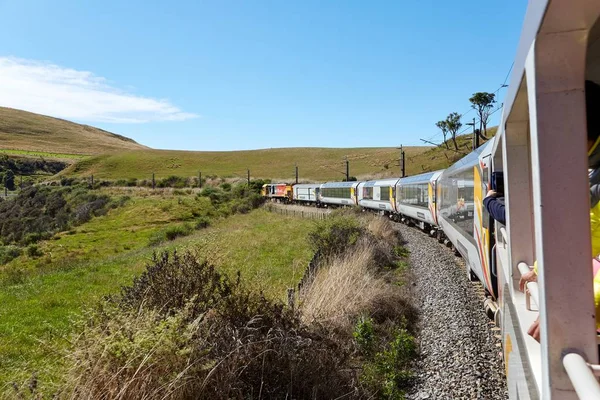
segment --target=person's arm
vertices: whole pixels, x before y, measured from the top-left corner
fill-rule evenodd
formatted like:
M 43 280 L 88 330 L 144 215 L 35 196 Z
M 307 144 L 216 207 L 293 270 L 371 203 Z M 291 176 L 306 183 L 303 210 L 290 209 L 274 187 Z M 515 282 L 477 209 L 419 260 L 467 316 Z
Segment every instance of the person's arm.
M 498 199 L 492 196 L 487 196 L 483 201 L 483 203 L 486 208 L 488 212 L 492 217 L 492 218 L 501 223 L 504 224 L 506 223 L 505 210 L 505 205 L 501 203 Z

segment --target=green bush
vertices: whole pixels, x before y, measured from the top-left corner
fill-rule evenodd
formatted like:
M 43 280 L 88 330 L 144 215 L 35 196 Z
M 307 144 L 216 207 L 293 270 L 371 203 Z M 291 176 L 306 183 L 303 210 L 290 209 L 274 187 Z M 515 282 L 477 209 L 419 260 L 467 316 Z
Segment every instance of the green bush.
M 152 234 L 149 239 L 149 246 L 154 246 L 162 243 L 166 241 L 172 241 L 179 237 L 182 237 L 190 235 L 193 232 L 194 228 L 191 224 L 187 223 L 182 225 L 173 225 Z
M 315 251 L 320 251 L 322 255 L 329 256 L 339 254 L 347 249 L 347 247 L 353 245 L 364 231 L 359 222 L 355 217 L 344 215 L 334 215 L 329 218 L 316 222 L 308 237 L 309 242 Z
M 165 230 L 165 235 L 166 239 L 171 241 L 174 240 L 179 237 L 187 236 L 192 233 L 193 229 L 191 225 L 189 224 L 186 224 L 182 225 L 177 225 L 169 227 Z
M 403 329 L 396 329 L 394 333 L 393 339 L 388 345 L 386 349 L 376 354 L 373 360 L 366 362 L 363 367 L 363 372 L 360 378 L 361 382 L 368 387 L 382 399 L 404 399 L 405 394 L 403 389 L 407 388 L 413 376 L 410 370 L 411 361 L 416 357 L 416 349 L 415 340 L 413 336 Z
M 42 256 L 43 254 L 36 245 L 32 244 L 28 246 L 26 250 L 26 253 L 28 256 L 33 258 Z
M 164 188 L 168 187 L 182 189 L 180 188 L 184 188 L 189 185 L 187 185 L 187 180 L 188 179 L 173 175 L 158 181 L 155 185 L 160 188 Z
M 244 287 L 239 279 L 234 280 L 222 275 L 208 263 L 199 261 L 189 254 L 182 256 L 165 254 L 154 257 L 147 270 L 117 296 L 100 305 L 99 309 L 82 327 L 74 342 L 67 386 L 62 392 L 73 398 L 118 398 L 226 399 L 253 398 L 278 399 L 289 398 L 306 399 L 313 398 L 326 399 L 341 398 L 357 390 L 354 371 L 346 364 L 348 353 L 321 331 L 307 329 L 292 310 Z
M 20 256 L 22 254 L 22 250 L 18 247 L 13 245 L 8 245 L 6 246 L 0 246 L 0 265 L 5 264 Z
M 203 216 L 196 219 L 195 229 L 199 230 L 200 229 L 204 229 L 210 226 L 210 218 L 206 217 L 207 216 Z
M 374 324 L 372 318 L 368 317 L 361 317 L 357 323 L 353 332 L 353 336 L 357 343 L 359 347 L 363 352 L 367 354 L 371 353 L 374 347 L 375 343 L 375 337 Z

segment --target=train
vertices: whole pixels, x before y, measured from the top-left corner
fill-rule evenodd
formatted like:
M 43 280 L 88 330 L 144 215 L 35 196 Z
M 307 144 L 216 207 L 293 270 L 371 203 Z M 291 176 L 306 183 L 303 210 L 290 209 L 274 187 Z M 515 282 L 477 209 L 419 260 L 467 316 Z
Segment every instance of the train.
M 483 145 L 446 169 L 409 177 L 356 182 L 333 182 L 296 185 L 272 184 L 263 186 L 263 195 L 278 201 L 330 206 L 352 206 L 377 211 L 396 220 L 415 225 L 448 244 L 465 259 L 465 279 L 479 280 L 488 297 L 484 307 L 500 329 L 509 399 L 600 399 L 599 341 L 594 293 L 592 255 L 590 224 L 590 194 L 588 149 L 589 117 L 600 113 L 599 103 L 586 104 L 586 80 L 600 84 L 600 0 L 530 0 L 514 62 L 509 77 L 497 134 Z M 494 187 L 503 190 L 506 213 L 505 225 L 492 219 L 482 204 L 487 191 Z M 538 267 L 537 282 L 529 282 L 525 293 L 520 290 L 519 280 L 536 263 Z M 539 321 L 540 342 L 528 335 L 528 329 Z

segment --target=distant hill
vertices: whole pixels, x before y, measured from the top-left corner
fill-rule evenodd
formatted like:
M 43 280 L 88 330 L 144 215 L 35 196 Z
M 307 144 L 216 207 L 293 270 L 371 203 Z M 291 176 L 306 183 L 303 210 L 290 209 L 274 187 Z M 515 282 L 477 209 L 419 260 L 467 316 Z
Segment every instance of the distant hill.
M 18 150 L 36 152 L 89 155 L 94 155 L 129 150 L 147 149 L 148 148 L 126 137 L 86 125 L 79 124 L 60 119 L 11 108 L 0 107 L 0 150 Z
M 175 175 L 183 177 L 196 177 L 200 171 L 204 177 L 215 175 L 219 177 L 245 179 L 248 168 L 253 178 L 265 178 L 290 182 L 294 181 L 295 164 L 298 164 L 300 181 L 319 181 L 343 180 L 345 172 L 345 157 L 349 159 L 350 175 L 362 179 L 397 177 L 401 175 L 399 164 L 399 150 L 392 147 L 385 148 L 285 148 L 239 151 L 208 152 L 198 151 L 149 150 L 129 151 L 97 156 L 79 161 L 60 173 L 69 176 L 84 177 L 92 175 L 100 179 L 151 179 L 153 172 L 157 179 Z M 408 176 L 445 168 L 471 152 L 472 135 L 457 136 L 458 151 L 454 150 L 452 140 L 448 141 L 448 149 L 443 144 L 438 146 L 419 146 L 405 147 L 406 159 L 406 172 Z M 488 129 L 488 136 L 493 136 L 496 131 L 496 127 Z

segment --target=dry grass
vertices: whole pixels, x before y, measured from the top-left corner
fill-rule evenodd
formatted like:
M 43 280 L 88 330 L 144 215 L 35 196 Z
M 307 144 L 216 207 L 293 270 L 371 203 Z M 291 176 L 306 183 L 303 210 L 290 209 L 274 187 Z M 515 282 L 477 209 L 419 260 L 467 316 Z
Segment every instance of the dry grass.
M 387 243 L 392 244 L 396 243 L 398 240 L 398 233 L 394 229 L 392 224 L 388 218 L 380 217 L 374 218 L 368 223 L 368 229 L 374 236 L 383 240 Z
M 391 289 L 386 281 L 377 277 L 373 268 L 374 246 L 366 241 L 362 241 L 344 255 L 335 258 L 328 263 L 326 267 L 319 270 L 312 284 L 301 292 L 301 308 L 303 321 L 308 324 L 316 322 L 326 325 L 349 329 L 356 317 L 368 311 L 375 299 L 391 294 Z
M 64 153 L 79 155 L 92 155 L 125 150 L 145 149 L 146 147 L 137 143 L 131 139 L 119 135 L 86 125 L 79 124 L 64 120 L 10 108 L 0 107 L 0 149 L 15 150 L 24 150 L 33 152 L 56 153 L 61 153 L 64 159 Z

